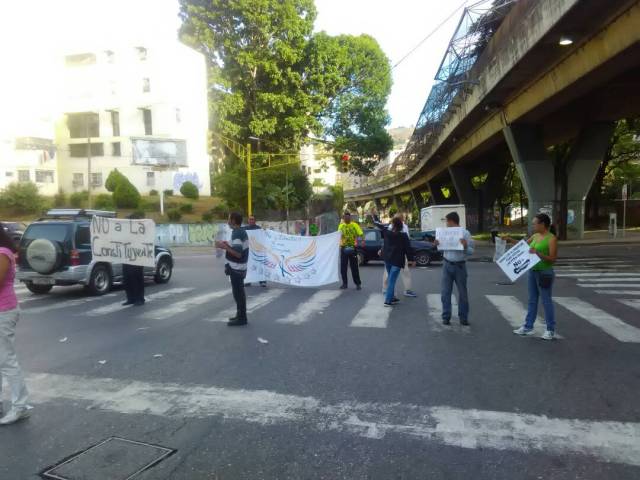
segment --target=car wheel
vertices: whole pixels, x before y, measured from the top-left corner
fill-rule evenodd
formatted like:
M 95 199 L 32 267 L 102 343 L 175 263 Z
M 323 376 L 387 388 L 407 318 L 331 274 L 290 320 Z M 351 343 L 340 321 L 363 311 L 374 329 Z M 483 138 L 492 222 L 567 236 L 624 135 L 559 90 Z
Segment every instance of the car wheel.
M 49 293 L 52 290 L 53 286 L 51 285 L 37 285 L 32 282 L 27 282 L 26 285 L 27 289 L 32 293 L 40 295 Z
M 156 273 L 154 277 L 154 281 L 159 284 L 163 284 L 168 283 L 172 275 L 172 262 L 167 258 L 163 258 L 159 260 L 156 270 Z
M 104 265 L 96 265 L 92 271 L 89 283 L 87 287 L 90 293 L 97 296 L 103 295 L 107 293 L 111 290 L 113 280 L 112 279 L 111 273 L 108 267 Z
M 367 261 L 365 256 L 363 252 L 357 252 L 358 265 L 361 266 L 363 266 L 367 264 Z
M 428 252 L 424 251 L 420 251 L 416 253 L 415 257 L 416 265 L 420 267 L 425 267 L 430 265 L 431 263 L 431 258 Z

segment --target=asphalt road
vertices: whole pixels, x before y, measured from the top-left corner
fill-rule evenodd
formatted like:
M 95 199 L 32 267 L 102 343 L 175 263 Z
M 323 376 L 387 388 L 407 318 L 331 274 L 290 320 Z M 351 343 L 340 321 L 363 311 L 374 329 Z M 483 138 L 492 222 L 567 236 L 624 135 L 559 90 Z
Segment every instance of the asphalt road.
M 148 303 L 144 307 L 121 309 L 122 291 L 101 298 L 87 297 L 80 288 L 59 288 L 41 299 L 19 289 L 24 314 L 18 329 L 18 354 L 28 377 L 34 408 L 30 420 L 0 429 L 0 480 L 30 479 L 79 452 L 88 453 L 58 468 L 58 478 L 120 480 L 149 465 L 135 479 L 640 479 L 640 256 L 636 246 L 563 249 L 555 290 L 559 339 L 552 342 L 513 336 L 526 304 L 526 282 L 509 285 L 493 263 L 470 262 L 471 327 L 444 327 L 437 322 L 440 266 L 412 270 L 417 299 L 405 298 L 395 309 L 384 309 L 380 297 L 382 265 L 362 267 L 364 290 L 296 289 L 275 286 L 249 288 L 250 326 L 232 329 L 223 323 L 234 306 L 220 260 L 212 256 L 178 256 L 173 280 L 165 286 L 147 285 Z M 111 441 L 89 450 L 111 436 L 168 448 L 162 452 L 133 442 Z M 166 458 L 149 467 L 155 458 L 167 454 Z

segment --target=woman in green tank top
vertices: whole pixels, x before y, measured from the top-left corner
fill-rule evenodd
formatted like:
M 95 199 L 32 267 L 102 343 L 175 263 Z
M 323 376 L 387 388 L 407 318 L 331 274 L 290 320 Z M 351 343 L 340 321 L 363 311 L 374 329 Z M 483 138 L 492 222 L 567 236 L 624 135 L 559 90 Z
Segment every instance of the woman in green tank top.
M 528 240 L 530 248 L 530 253 L 537 255 L 541 260 L 529 271 L 528 286 L 529 299 L 527 315 L 523 326 L 513 332 L 518 335 L 527 336 L 534 334 L 533 328 L 538 308 L 538 301 L 541 297 L 543 306 L 546 325 L 546 330 L 541 338 L 547 340 L 553 340 L 555 336 L 555 315 L 552 297 L 552 289 L 554 278 L 553 265 L 557 258 L 558 248 L 556 236 L 551 232 L 550 219 L 548 215 L 540 213 L 535 216 L 532 224 L 534 233 Z

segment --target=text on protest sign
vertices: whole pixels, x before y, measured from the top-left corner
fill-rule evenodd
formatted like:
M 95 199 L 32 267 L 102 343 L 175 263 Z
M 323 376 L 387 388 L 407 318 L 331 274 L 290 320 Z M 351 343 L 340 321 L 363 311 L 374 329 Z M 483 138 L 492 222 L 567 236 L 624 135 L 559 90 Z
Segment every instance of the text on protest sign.
M 528 243 L 524 240 L 520 240 L 514 247 L 507 251 L 498 259 L 497 264 L 509 278 L 512 282 L 516 280 L 539 262 L 540 258 L 535 254 L 529 253 L 530 247 Z
M 146 219 L 134 220 L 128 220 L 94 216 L 91 222 L 91 242 L 93 258 L 104 262 L 151 267 L 155 267 L 155 251 L 154 247 L 155 233 L 155 223 L 151 220 Z
M 246 280 L 248 282 L 267 281 L 303 287 L 315 287 L 335 283 L 340 279 L 338 270 L 341 232 L 312 237 L 289 235 L 269 230 L 247 230 L 250 248 Z
M 464 229 L 461 227 L 449 227 L 447 228 L 436 228 L 436 240 L 438 240 L 438 250 L 464 250 L 464 246 L 459 241 L 464 238 Z

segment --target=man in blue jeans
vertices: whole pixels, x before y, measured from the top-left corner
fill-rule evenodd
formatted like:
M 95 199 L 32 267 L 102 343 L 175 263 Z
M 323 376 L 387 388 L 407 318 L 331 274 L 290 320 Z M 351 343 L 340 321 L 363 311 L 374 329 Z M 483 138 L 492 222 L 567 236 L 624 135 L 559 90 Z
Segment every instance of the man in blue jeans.
M 466 259 L 474 252 L 474 242 L 469 231 L 465 229 L 459 243 L 463 245 L 463 250 L 444 250 L 443 253 L 444 260 L 441 287 L 442 315 L 442 320 L 444 325 L 449 325 L 452 313 L 451 298 L 454 281 L 458 291 L 458 314 L 461 325 L 468 326 L 469 305 L 467 289 L 467 280 Z M 447 227 L 459 227 L 460 220 L 458 213 L 452 212 L 446 215 L 446 221 Z M 435 245 L 439 244 L 437 239 Z

